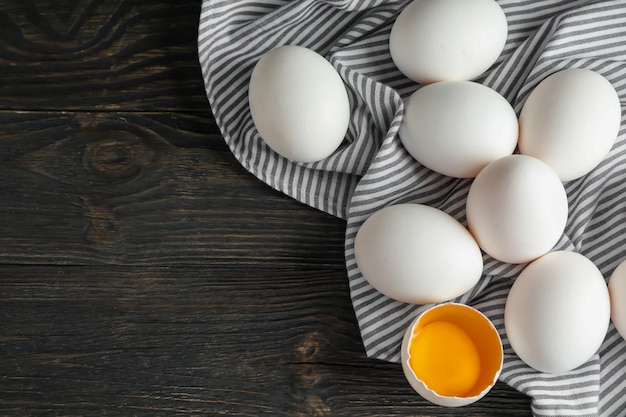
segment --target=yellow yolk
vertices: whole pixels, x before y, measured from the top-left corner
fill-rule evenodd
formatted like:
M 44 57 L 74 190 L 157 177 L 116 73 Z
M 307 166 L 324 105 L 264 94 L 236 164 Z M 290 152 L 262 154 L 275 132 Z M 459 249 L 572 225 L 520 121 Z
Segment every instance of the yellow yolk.
M 413 336 L 409 349 L 410 356 L 409 363 L 417 378 L 423 382 L 432 390 L 442 396 L 463 396 L 475 385 L 479 377 L 480 369 L 480 360 L 479 353 L 474 343 L 464 330 L 454 324 L 443 321 L 434 321 L 419 329 Z

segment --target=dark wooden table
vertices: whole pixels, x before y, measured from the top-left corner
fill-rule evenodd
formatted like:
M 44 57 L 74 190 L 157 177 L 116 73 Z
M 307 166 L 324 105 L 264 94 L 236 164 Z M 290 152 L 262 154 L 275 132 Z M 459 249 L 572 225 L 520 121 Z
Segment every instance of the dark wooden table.
M 299 203 L 269 188 L 241 168 L 226 146 L 215 123 L 205 95 L 195 46 L 201 1 L 0 0 L 0 382 L 0 416 L 97 415 L 356 416 L 530 416 L 529 399 L 500 383 L 483 401 L 458 410 L 429 405 L 410 389 L 399 365 L 366 358 L 350 302 L 343 253 L 345 222 Z

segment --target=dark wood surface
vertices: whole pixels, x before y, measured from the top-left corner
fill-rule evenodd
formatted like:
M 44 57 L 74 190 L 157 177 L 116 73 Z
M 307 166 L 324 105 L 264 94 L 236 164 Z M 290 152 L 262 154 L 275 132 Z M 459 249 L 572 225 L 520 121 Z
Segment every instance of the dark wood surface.
M 343 251 L 345 223 L 288 198 L 256 180 L 236 162 L 219 134 L 205 95 L 195 46 L 201 1 L 64 1 L 0 0 L 0 351 L 0 416 L 178 415 L 279 416 L 530 416 L 529 399 L 500 382 L 484 400 L 456 410 L 428 404 L 410 389 L 399 365 L 366 358 L 349 298 Z

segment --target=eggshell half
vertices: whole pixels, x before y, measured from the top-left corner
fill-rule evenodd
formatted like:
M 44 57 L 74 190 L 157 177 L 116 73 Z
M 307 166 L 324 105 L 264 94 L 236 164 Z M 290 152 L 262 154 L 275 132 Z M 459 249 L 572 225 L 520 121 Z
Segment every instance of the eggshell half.
M 496 1 L 492 0 L 415 0 L 402 11 L 394 23 L 390 35 L 389 44 L 391 56 L 398 69 L 409 78 L 417 82 L 425 84 L 439 81 L 454 80 L 470 80 L 479 76 L 493 65 L 503 50 L 508 32 L 506 16 Z
M 521 153 L 533 156 L 548 164 L 557 174 L 562 181 L 570 181 L 581 177 L 592 171 L 607 155 L 615 142 L 621 125 L 621 106 L 618 94 L 610 82 L 600 74 L 586 69 L 567 69 L 552 74 L 539 83 L 526 100 L 520 115 L 520 129 L 519 148 Z
M 329 156 L 340 146 L 346 135 L 350 118 L 350 105 L 346 89 L 340 76 L 333 66 L 322 56 L 312 50 L 303 47 L 290 45 L 275 48 L 264 54 L 254 67 L 249 84 L 249 105 L 253 122 L 261 137 L 270 148 L 279 154 L 293 161 L 300 162 L 316 162 Z
M 501 372 L 503 364 L 503 349 L 501 340 L 495 327 L 488 318 L 476 309 L 466 305 L 454 303 L 444 303 L 431 308 L 415 318 L 404 334 L 401 350 L 401 361 L 403 370 L 407 380 L 415 391 L 427 400 L 435 404 L 451 407 L 460 407 L 476 402 L 487 394 L 495 384 Z M 443 395 L 423 380 L 412 366 L 413 358 L 418 363 L 432 361 L 438 362 L 427 366 L 434 366 L 433 371 L 441 367 L 441 375 L 436 378 L 440 380 L 446 380 L 448 374 L 453 380 L 458 373 L 465 373 L 466 359 L 472 362 L 477 361 L 478 368 L 476 377 L 471 385 L 465 392 L 454 395 Z M 453 345 L 443 331 L 426 342 L 432 345 L 425 350 L 439 349 L 443 352 L 434 352 L 437 358 L 427 357 L 411 358 L 412 346 L 429 325 L 444 324 L 457 328 L 459 332 L 463 333 L 472 345 L 477 357 L 465 358 L 459 356 L 467 353 Z M 448 362 L 445 355 L 449 355 Z
M 494 90 L 478 83 L 467 81 L 445 81 L 424 86 L 411 95 L 407 101 L 403 120 L 399 134 L 401 140 L 406 149 L 418 162 L 435 171 L 448 176 L 462 178 L 473 178 L 489 163 L 503 156 L 511 155 L 517 146 L 518 134 L 518 122 L 516 113 L 507 100 Z
M 557 251 L 546 254 L 528 265 L 516 279 L 507 297 L 504 316 L 506 335 L 511 346 L 520 359 L 533 368 L 539 371 L 554 374 L 559 374 L 577 368 L 589 360 L 597 351 L 605 338 L 610 318 L 610 302 L 608 289 L 602 274 L 594 264 L 584 256 L 575 252 Z
M 402 302 L 417 304 L 426 304 L 447 301 L 461 295 L 473 287 L 481 277 L 483 265 L 481 251 L 472 236 L 464 226 L 445 212 L 429 206 L 418 204 L 399 204 L 386 207 L 376 212 L 361 225 L 355 238 L 354 251 L 357 266 L 364 277 L 373 287 L 386 296 Z

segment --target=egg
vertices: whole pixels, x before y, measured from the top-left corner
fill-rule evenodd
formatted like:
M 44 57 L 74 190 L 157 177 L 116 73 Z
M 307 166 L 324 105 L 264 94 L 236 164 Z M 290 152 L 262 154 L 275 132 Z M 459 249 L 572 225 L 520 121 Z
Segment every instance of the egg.
M 313 50 L 301 46 L 289 45 L 275 48 L 264 54 L 254 66 L 249 83 L 249 106 L 253 122 L 260 136 L 271 149 L 284 157 L 296 162 L 315 162 L 326 158 L 338 149 L 346 135 L 350 119 L 350 104 L 346 88 L 338 72 L 325 58 Z
M 401 347 L 401 364 L 407 380 L 416 392 L 432 403 L 444 406 L 455 407 L 467 405 L 481 399 L 494 386 L 501 371 L 503 363 L 503 347 L 498 332 L 490 320 L 479 311 L 469 306 L 455 303 L 445 303 L 430 308 L 413 320 L 404 335 Z
M 481 248 L 489 255 L 500 261 L 510 263 L 523 263 L 528 262 L 550 251 L 559 240 L 564 231 L 568 216 L 568 200 L 563 184 L 551 168 L 541 161 L 531 156 L 514 154 L 496 160 L 485 167 L 476 177 L 470 186 L 466 203 L 466 214 L 468 227 Z
M 407 101 L 399 136 L 405 148 L 418 162 L 435 171 L 448 176 L 462 178 L 473 178 L 489 163 L 498 158 L 512 154 L 517 145 L 518 135 L 518 121 L 515 111 L 505 98 L 489 87 L 470 81 L 445 81 L 424 86 L 412 94 Z
M 459 80 L 471 80 L 477 78 L 493 65 L 503 51 L 508 33 L 508 26 L 505 14 L 496 1 L 492 0 L 415 0 L 402 11 L 393 24 L 389 40 L 389 47 L 392 60 L 400 71 L 409 78 L 417 82 L 424 84 L 440 81 Z
M 519 119 L 520 129 L 519 148 L 521 153 L 533 156 L 545 162 L 554 170 L 562 181 L 569 181 L 582 177 L 590 172 L 606 157 L 616 140 L 621 125 L 621 106 L 618 94 L 610 82 L 600 74 L 586 69 L 567 69 L 552 74 L 539 83 L 530 94 L 523 106 Z
M 464 226 L 450 215 L 436 208 L 420 204 L 406 203 L 384 207 L 366 219 L 357 232 L 354 244 L 354 253 L 357 266 L 365 279 L 379 292 L 395 300 L 415 304 L 426 304 L 447 301 L 463 294 L 473 287 L 481 277 L 483 265 L 481 251 L 472 236 Z
M 610 301 L 607 286 L 601 273 L 591 260 L 578 253 L 565 251 L 556 251 L 544 255 L 528 265 L 520 274 L 510 290 L 505 305 L 504 320 L 506 335 L 513 350 L 524 363 L 541 372 L 556 374 L 567 372 L 584 364 L 597 352 L 606 335 L 610 318 Z
M 608 285 L 609 292 L 611 303 L 611 318 L 617 330 L 622 337 L 626 339 L 626 260 L 621 262 L 611 275 Z

